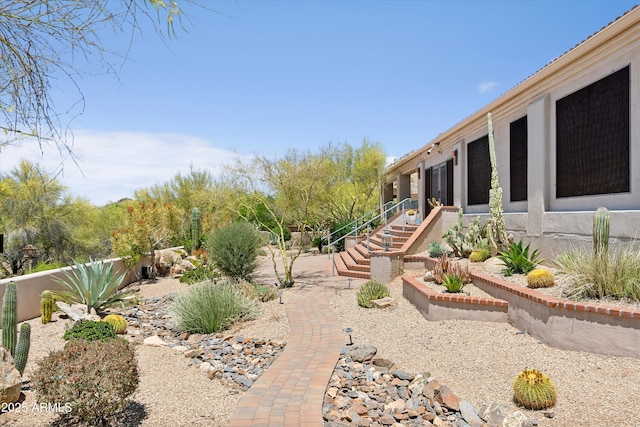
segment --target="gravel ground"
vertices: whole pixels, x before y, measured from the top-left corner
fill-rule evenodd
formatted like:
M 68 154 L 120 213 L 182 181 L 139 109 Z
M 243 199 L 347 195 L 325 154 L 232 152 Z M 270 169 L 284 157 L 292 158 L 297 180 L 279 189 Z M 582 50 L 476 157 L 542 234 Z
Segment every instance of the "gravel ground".
M 401 296 L 401 278 L 390 283 L 392 294 L 398 301 L 397 307 L 381 310 L 360 308 L 356 301 L 356 289 L 336 290 L 330 302 L 343 327 L 352 327 L 354 342 L 376 345 L 379 355 L 394 361 L 399 368 L 416 373 L 427 371 L 450 387 L 462 398 L 468 400 L 477 407 L 494 402 L 509 405 L 512 410 L 521 410 L 512 403 L 512 381 L 523 368 L 539 368 L 554 380 L 559 391 L 554 419 L 546 419 L 539 412 L 523 411 L 530 418 L 535 418 L 540 426 L 640 426 L 640 407 L 636 404 L 640 397 L 640 360 L 553 349 L 528 336 L 520 333 L 508 324 L 471 321 L 428 321 Z M 140 384 L 126 425 L 153 426 L 225 426 L 234 410 L 242 392 L 224 387 L 216 380 L 209 380 L 197 369 L 188 365 L 187 359 L 166 348 L 136 346 L 140 371 Z M 230 333 L 247 336 L 286 339 L 290 333 L 284 305 L 273 301 L 265 305 L 261 318 L 234 328 Z M 54 316 L 55 322 L 41 326 L 39 319 L 32 320 L 32 341 L 30 357 L 25 374 L 27 381 L 38 360 L 65 344 L 60 337 L 70 322 Z M 33 394 L 27 387 L 24 391 L 26 412 L 0 414 L 0 425 L 23 427 L 45 426 L 56 420 L 56 415 L 50 412 L 36 412 L 29 410 L 34 401 Z M 139 287 L 141 297 L 159 296 L 169 292 L 184 291 L 187 287 L 172 279 L 162 279 L 155 283 Z
M 241 395 L 241 391 L 225 387 L 217 380 L 210 380 L 198 368 L 188 365 L 189 359 L 168 348 L 137 345 L 136 350 L 140 376 L 139 389 L 133 397 L 133 404 L 120 425 L 150 427 L 183 426 L 203 426 L 222 427 L 227 425 Z M 73 323 L 54 314 L 52 322 L 42 326 L 39 318 L 28 321 L 32 327 L 29 361 L 25 370 L 24 378 L 27 382 L 39 361 L 51 351 L 61 349 L 66 342 L 61 338 L 65 329 Z M 263 304 L 263 314 L 257 319 L 237 326 L 226 333 L 255 337 L 265 337 L 286 340 L 290 331 L 284 305 L 271 301 Z M 58 416 L 53 412 L 32 410 L 35 400 L 33 390 L 23 386 L 24 399 L 18 412 L 7 412 L 0 414 L 0 426 L 23 427 L 34 427 L 47 426 L 57 422 Z M 139 297 L 145 298 L 173 292 L 182 292 L 189 288 L 175 279 L 160 279 L 156 282 L 140 286 Z
M 355 290 L 341 290 L 336 292 L 331 302 L 343 325 L 353 328 L 353 342 L 372 344 L 378 348 L 378 354 L 395 362 L 398 367 L 414 373 L 427 372 L 451 387 L 460 397 L 469 401 L 478 408 L 495 402 L 509 406 L 512 411 L 521 410 L 530 418 L 535 418 L 539 426 L 640 426 L 640 407 L 636 404 L 639 398 L 640 360 L 555 349 L 540 343 L 529 335 L 521 334 L 509 324 L 474 321 L 427 321 L 402 295 L 401 279 L 397 278 L 390 284 L 391 294 L 398 302 L 396 307 L 382 310 L 366 309 L 357 306 Z M 540 412 L 523 410 L 512 403 L 512 382 L 520 371 L 526 368 L 536 368 L 549 375 L 557 387 L 558 401 L 553 419 L 544 418 Z M 420 278 L 424 272 L 416 272 Z

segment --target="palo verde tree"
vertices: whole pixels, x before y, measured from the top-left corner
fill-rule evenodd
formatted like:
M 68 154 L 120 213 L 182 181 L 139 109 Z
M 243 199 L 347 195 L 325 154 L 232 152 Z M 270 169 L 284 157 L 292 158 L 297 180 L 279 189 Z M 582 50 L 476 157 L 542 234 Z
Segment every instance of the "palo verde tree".
M 184 213 L 178 208 L 171 204 L 163 204 L 156 201 L 149 202 L 132 202 L 127 207 L 126 211 L 125 226 L 115 231 L 112 237 L 112 246 L 115 253 L 122 258 L 128 268 L 132 268 L 147 254 L 151 254 L 152 275 L 155 279 L 155 250 L 164 248 L 171 240 L 175 233 L 176 227 Z
M 153 24 L 166 22 L 166 30 L 157 31 L 162 38 L 175 33 L 175 23 L 180 21 L 183 12 L 176 1 L 150 0 L 29 0 L 3 0 L 0 5 L 0 127 L 5 133 L 4 144 L 23 136 L 35 137 L 42 148 L 43 142 L 56 145 L 63 157 L 72 153 L 71 145 L 67 143 L 67 121 L 83 111 L 84 99 L 78 81 L 80 76 L 90 74 L 84 70 L 91 68 L 91 72 L 112 72 L 118 68 L 112 65 L 116 61 L 121 62 L 127 52 L 107 52 L 101 42 L 101 38 L 109 28 L 115 33 L 126 33 L 130 41 L 135 33 L 141 30 L 142 18 L 149 18 Z M 62 79 L 68 79 L 78 90 L 78 99 L 74 105 L 60 107 L 55 105 L 53 94 L 54 83 Z
M 321 149 L 320 153 L 301 152 L 290 148 L 282 158 L 272 159 L 259 155 L 251 162 L 238 160 L 228 168 L 227 182 L 228 194 L 228 205 L 234 207 L 238 215 L 249 221 L 257 221 L 262 229 L 277 233 L 276 250 L 269 246 L 275 272 L 281 287 L 290 287 L 294 285 L 293 266 L 303 249 L 302 241 L 306 239 L 312 240 L 326 226 L 322 211 L 335 179 L 337 172 L 331 166 L 337 148 L 329 144 Z M 289 245 L 285 238 L 285 230 L 291 226 L 302 233 L 301 240 Z M 281 263 L 283 271 L 278 270 Z

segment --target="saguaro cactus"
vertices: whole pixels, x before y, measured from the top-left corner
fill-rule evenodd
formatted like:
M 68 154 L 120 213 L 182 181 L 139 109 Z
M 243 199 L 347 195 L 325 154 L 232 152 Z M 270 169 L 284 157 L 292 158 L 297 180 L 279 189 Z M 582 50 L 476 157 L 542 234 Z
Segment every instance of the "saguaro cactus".
M 2 314 L 2 345 L 8 349 L 13 357 L 14 356 L 17 338 L 17 323 L 16 319 L 17 313 L 17 291 L 15 282 L 11 282 L 6 285 L 3 301 Z
M 199 249 L 200 244 L 199 239 L 200 217 L 200 210 L 195 206 L 192 210 L 192 245 L 194 250 Z
M 598 258 L 605 258 L 608 254 L 608 247 L 610 223 L 610 218 L 609 211 L 604 207 L 599 207 L 595 213 L 593 223 L 593 246 L 594 256 Z
M 25 322 L 21 326 L 19 338 L 16 347 L 14 359 L 16 368 L 20 373 L 22 375 L 26 365 L 28 357 L 30 346 L 30 324 Z

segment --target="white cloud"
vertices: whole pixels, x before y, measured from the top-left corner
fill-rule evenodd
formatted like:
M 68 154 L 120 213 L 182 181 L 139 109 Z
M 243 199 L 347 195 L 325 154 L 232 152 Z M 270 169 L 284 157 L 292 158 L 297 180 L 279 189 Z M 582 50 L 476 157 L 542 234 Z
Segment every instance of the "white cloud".
M 179 172 L 187 173 L 191 164 L 197 170 L 209 170 L 215 177 L 220 171 L 220 166 L 233 160 L 238 154 L 228 150 L 217 148 L 209 141 L 190 135 L 174 133 L 111 132 L 75 131 L 72 150 L 77 158 L 77 165 L 69 158 L 64 160 L 61 174 L 58 178 L 59 182 L 67 187 L 72 195 L 88 199 L 95 205 L 100 205 L 126 197 L 132 197 L 135 190 L 167 182 Z M 61 169 L 61 156 L 56 148 L 44 146 L 41 152 L 36 141 L 30 140 L 18 145 L 3 147 L 0 156 L 0 173 L 5 174 L 18 165 L 22 158 L 38 164 L 48 173 L 52 175 Z
M 477 91 L 481 94 L 483 94 L 491 92 L 498 87 L 500 86 L 497 82 L 489 81 L 484 81 L 486 82 L 479 83 L 476 87 Z

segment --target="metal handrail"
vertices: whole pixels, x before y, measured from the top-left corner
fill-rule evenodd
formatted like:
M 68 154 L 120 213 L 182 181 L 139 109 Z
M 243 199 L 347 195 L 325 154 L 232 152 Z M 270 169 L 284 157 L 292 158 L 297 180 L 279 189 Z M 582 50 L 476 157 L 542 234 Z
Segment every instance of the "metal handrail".
M 411 202 L 411 198 L 406 198 L 401 201 L 389 207 L 385 207 L 393 202 L 386 202 L 380 209 L 380 213 L 359 226 L 357 225 L 359 220 L 363 220 L 370 214 L 377 211 L 379 209 L 376 209 L 366 214 L 336 231 L 340 231 L 351 225 L 355 224 L 356 226 L 352 234 L 357 238 L 359 231 L 366 227 L 368 228 L 371 223 L 384 215 L 386 227 L 389 218 L 387 214 L 402 205 L 402 211 L 404 217 L 405 205 L 407 202 Z M 335 261 L 334 257 L 335 251 L 335 244 L 345 239 L 351 235 L 351 233 L 349 233 L 332 242 L 330 240 L 332 232 L 331 234 L 330 232 L 327 246 L 328 256 L 332 261 L 332 275 L 335 275 Z M 367 251 L 369 251 L 369 233 L 367 233 Z M 404 227 L 404 220 L 403 222 L 403 229 Z

